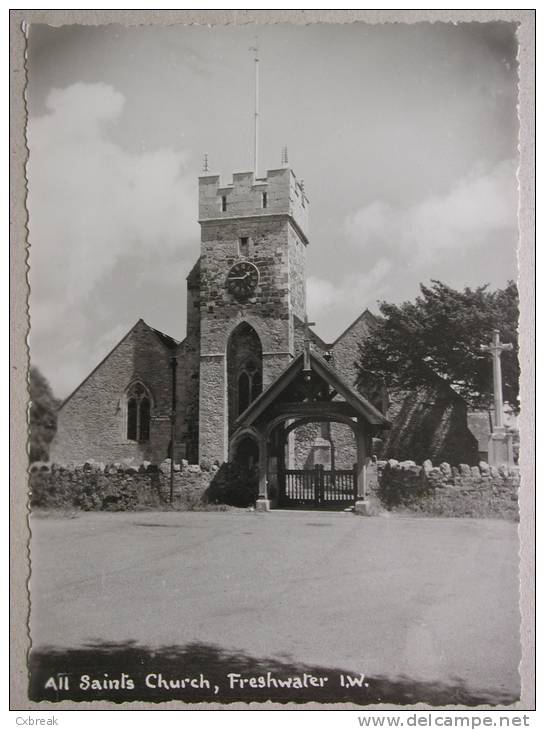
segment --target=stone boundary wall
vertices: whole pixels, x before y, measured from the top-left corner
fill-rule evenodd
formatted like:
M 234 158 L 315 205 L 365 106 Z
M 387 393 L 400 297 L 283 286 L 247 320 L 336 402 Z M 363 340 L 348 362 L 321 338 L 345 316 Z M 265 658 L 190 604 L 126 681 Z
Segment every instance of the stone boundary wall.
M 32 508 L 76 508 L 86 510 L 129 510 L 143 508 L 158 508 L 170 505 L 170 459 L 158 465 L 145 462 L 138 466 L 122 463 L 107 464 L 91 461 L 78 465 L 63 465 L 44 463 L 35 463 L 31 465 L 29 474 L 30 504 Z M 218 467 L 212 467 L 209 471 L 183 461 L 174 465 L 174 506 L 179 509 L 198 509 L 211 502 L 210 487 L 219 471 Z
M 376 462 L 377 479 L 370 478 L 370 493 L 392 512 L 418 513 L 429 516 L 499 518 L 518 521 L 518 503 L 519 467 L 492 467 L 482 461 L 477 468 L 466 465 L 452 466 L 445 462 L 435 467 L 427 460 L 421 467 L 413 461 L 400 462 L 393 460 Z M 91 461 L 78 465 L 35 463 L 31 465 L 29 479 L 31 508 L 72 508 L 86 510 L 131 510 L 170 507 L 170 459 L 158 465 L 145 462 L 138 466 L 124 463 L 105 464 Z M 186 510 L 205 509 L 211 505 L 229 504 L 242 507 L 254 504 L 257 493 L 257 482 L 227 466 L 190 465 L 185 460 L 174 466 L 174 508 Z
M 463 464 L 452 466 L 444 462 L 435 467 L 428 459 L 420 466 L 413 461 L 400 462 L 392 460 L 377 462 L 377 476 L 376 495 L 388 510 L 418 512 L 429 515 L 452 517 L 485 517 L 518 520 L 518 492 L 520 480 L 518 467 L 510 466 L 493 467 L 484 461 L 473 467 Z

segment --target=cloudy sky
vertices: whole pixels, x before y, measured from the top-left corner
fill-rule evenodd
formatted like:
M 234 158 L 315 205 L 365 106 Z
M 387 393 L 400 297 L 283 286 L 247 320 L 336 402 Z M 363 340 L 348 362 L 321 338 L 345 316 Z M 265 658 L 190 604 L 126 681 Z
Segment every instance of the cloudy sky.
M 257 31 L 261 60 L 260 174 L 279 166 L 282 146 L 288 145 L 290 164 L 304 184 L 311 203 L 310 245 L 308 251 L 308 310 L 324 340 L 333 340 L 366 306 L 376 312 L 379 299 L 398 302 L 416 297 L 419 283 L 435 277 L 457 288 L 489 283 L 493 289 L 516 277 L 517 213 L 517 77 L 515 28 L 508 24 L 394 24 L 373 26 L 357 23 L 344 26 L 144 27 L 30 26 L 27 99 L 28 109 L 31 318 L 31 358 L 49 379 L 58 398 L 66 396 L 139 318 L 181 340 L 185 333 L 185 277 L 198 255 L 197 180 L 206 152 L 212 169 L 229 182 L 233 171 L 251 170 L 254 70 L 251 51 Z

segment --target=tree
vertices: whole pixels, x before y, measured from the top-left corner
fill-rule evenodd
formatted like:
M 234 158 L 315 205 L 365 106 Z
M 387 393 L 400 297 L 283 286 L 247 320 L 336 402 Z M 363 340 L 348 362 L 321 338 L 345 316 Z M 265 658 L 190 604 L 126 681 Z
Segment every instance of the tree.
M 55 398 L 48 382 L 36 367 L 31 367 L 29 377 L 30 410 L 29 419 L 29 452 L 30 461 L 47 461 L 49 457 L 49 447 L 56 431 L 57 418 L 56 413 L 59 403 Z
M 503 396 L 513 409 L 518 410 L 519 376 L 517 337 L 518 315 L 518 291 L 515 283 L 510 281 L 505 289 L 490 292 L 487 285 L 473 289 L 467 288 L 460 292 L 435 279 L 430 287 L 420 286 L 421 294 L 414 303 L 408 302 L 398 305 L 380 302 L 381 315 L 370 337 L 360 344 L 358 386 L 372 398 L 382 387 L 393 391 L 408 390 L 437 383 L 438 377 L 465 399 L 469 406 L 476 409 L 489 407 L 493 400 L 492 379 L 492 363 L 489 355 L 480 351 L 480 345 L 490 342 L 492 330 L 499 329 L 502 342 L 510 342 L 514 345 L 513 352 L 505 352 L 502 357 Z

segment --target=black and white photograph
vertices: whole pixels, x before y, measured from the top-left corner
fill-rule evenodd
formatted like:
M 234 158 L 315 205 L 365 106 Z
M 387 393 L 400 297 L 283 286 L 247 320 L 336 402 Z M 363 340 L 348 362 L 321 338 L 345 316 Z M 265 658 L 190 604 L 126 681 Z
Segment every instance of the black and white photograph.
M 77 708 L 83 703 L 197 708 L 197 703 L 274 703 L 272 707 L 396 708 L 521 708 L 520 494 L 533 494 L 534 484 L 521 477 L 521 463 L 533 457 L 533 441 L 521 426 L 520 298 L 520 55 L 518 22 L 491 19 L 454 22 L 143 24 L 27 23 L 26 28 L 26 178 L 29 350 L 28 388 L 29 634 L 27 694 L 31 704 Z

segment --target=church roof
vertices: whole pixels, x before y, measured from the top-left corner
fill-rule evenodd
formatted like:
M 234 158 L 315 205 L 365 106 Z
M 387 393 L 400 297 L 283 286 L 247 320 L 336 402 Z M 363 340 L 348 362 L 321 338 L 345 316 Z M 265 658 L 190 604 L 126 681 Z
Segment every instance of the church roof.
M 151 327 L 151 326 L 144 322 L 144 324 L 158 336 L 161 341 L 167 348 L 172 350 L 178 347 L 181 342 L 164 333 L 156 329 Z
M 327 361 L 310 349 L 309 356 L 310 369 L 339 394 L 351 408 L 354 416 L 360 417 L 373 426 L 385 428 L 389 428 L 391 424 L 380 411 L 350 385 L 342 377 L 338 372 L 329 365 Z M 264 392 L 260 394 L 238 418 L 236 422 L 238 426 L 248 426 L 255 422 L 271 404 L 273 404 L 303 370 L 305 357 L 305 353 L 301 352 L 283 371 Z
M 105 356 L 101 360 L 79 384 L 62 402 L 59 406 L 59 411 L 63 408 L 89 379 L 108 359 L 119 346 L 133 333 L 137 326 L 141 323 L 150 331 L 154 333 L 164 346 L 173 351 L 181 343 L 160 331 L 153 328 L 140 318 Z
M 201 257 L 199 257 L 193 266 L 186 278 L 188 288 L 194 288 L 200 286 L 200 271 Z
M 370 333 L 379 321 L 379 318 L 366 308 L 335 340 L 332 344 L 332 348 L 338 343 L 358 324 L 362 321 L 366 326 L 366 330 Z

